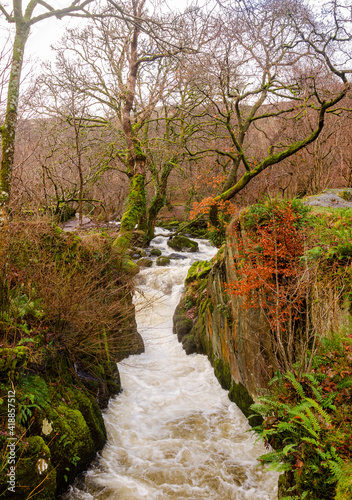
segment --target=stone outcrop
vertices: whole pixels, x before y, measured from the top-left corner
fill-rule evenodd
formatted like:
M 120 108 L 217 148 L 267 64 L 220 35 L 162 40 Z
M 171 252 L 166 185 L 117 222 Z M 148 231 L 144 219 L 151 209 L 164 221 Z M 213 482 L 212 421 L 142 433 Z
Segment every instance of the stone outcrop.
M 190 268 L 186 281 L 186 287 L 181 300 L 174 313 L 174 332 L 188 353 L 196 352 L 206 354 L 214 367 L 215 373 L 222 386 L 229 391 L 229 398 L 235 402 L 248 418 L 251 414 L 250 406 L 257 398 L 261 389 L 266 387 L 278 368 L 273 335 L 264 312 L 262 308 L 243 307 L 244 299 L 240 296 L 228 295 L 223 284 L 237 281 L 238 277 L 234 260 L 238 243 L 238 237 L 241 233 L 241 219 L 237 217 L 229 228 L 227 240 L 211 262 L 197 262 Z M 331 286 L 315 282 L 310 293 L 309 314 L 312 327 L 323 334 L 330 331 L 336 331 L 338 324 L 342 325 L 345 312 L 340 308 L 337 291 Z M 255 426 L 259 420 L 253 417 L 249 422 Z

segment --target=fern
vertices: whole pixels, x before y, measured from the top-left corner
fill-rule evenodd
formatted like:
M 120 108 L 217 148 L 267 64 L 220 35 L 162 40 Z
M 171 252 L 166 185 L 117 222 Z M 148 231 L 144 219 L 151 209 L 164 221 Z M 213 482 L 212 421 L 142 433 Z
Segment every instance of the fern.
M 308 402 L 309 400 L 311 404 L 319 413 L 325 420 L 330 426 L 332 424 L 332 420 L 328 413 L 314 400 L 310 398 L 307 398 Z M 319 424 L 318 425 L 319 427 Z
M 352 378 L 349 377 L 339 382 L 336 387 L 339 389 L 347 388 L 352 387 Z
M 302 386 L 296 379 L 294 375 L 290 372 L 289 372 L 285 374 L 285 378 L 290 381 L 293 386 L 298 394 L 302 399 L 305 398 L 305 392 Z

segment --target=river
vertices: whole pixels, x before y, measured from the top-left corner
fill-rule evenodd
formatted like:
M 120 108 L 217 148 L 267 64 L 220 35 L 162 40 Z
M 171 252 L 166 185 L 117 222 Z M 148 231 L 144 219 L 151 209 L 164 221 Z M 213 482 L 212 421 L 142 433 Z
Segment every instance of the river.
M 139 273 L 135 300 L 138 329 L 144 340 L 146 353 L 136 356 L 132 356 L 119 363 L 123 392 L 111 400 L 104 417 L 108 434 L 108 441 L 95 465 L 88 471 L 82 484 L 71 489 L 64 498 L 78 500 L 169 500 L 173 499 L 234 500 L 277 500 L 277 473 L 265 471 L 258 464 L 257 457 L 265 452 L 263 444 L 256 441 L 242 412 L 228 398 L 227 392 L 221 388 L 206 357 L 198 354 L 187 356 L 172 331 L 172 315 L 181 295 L 184 281 L 190 264 L 196 260 L 209 260 L 217 250 L 203 240 L 196 240 L 199 244 L 199 253 L 185 253 L 186 260 L 172 260 L 170 266 L 144 269 Z M 159 234 L 152 242 L 150 246 L 160 248 L 165 256 L 173 252 L 166 244 L 166 230 L 159 230 Z

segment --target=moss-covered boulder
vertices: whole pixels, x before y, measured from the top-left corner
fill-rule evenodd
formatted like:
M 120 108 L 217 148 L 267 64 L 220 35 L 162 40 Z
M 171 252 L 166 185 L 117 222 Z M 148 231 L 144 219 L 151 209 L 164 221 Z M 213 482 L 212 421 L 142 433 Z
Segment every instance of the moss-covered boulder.
M 150 259 L 146 257 L 142 257 L 137 261 L 137 265 L 141 267 L 151 267 L 153 263 L 154 262 Z
M 181 235 L 178 235 L 171 238 L 167 241 L 168 246 L 177 251 L 188 252 L 197 252 L 199 248 L 198 243 L 186 237 Z
M 136 254 L 140 255 L 140 257 L 146 257 L 147 254 L 145 249 L 138 247 L 134 247 L 134 250 Z
M 131 276 L 134 276 L 139 273 L 140 269 L 139 265 L 129 258 L 125 258 L 123 261 L 122 266 L 122 271 L 127 274 Z
M 150 255 L 155 256 L 161 256 L 162 253 L 160 249 L 156 248 L 154 248 L 150 250 Z
M 51 453 L 49 448 L 42 437 L 38 436 L 34 436 L 25 438 L 19 442 L 16 452 L 18 458 L 16 466 L 16 484 L 14 492 L 13 491 L 5 493 L 5 498 L 10 498 L 16 500 L 20 500 L 32 497 L 41 500 L 52 500 L 55 498 L 57 474 L 57 470 L 51 459 Z
M 159 256 L 156 261 L 156 265 L 159 266 L 165 266 L 170 264 L 170 259 L 166 256 Z

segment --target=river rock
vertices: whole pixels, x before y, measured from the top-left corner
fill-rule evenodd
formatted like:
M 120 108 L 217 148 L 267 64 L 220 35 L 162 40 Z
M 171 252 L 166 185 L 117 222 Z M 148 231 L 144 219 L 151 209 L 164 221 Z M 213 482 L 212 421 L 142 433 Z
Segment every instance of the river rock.
M 145 257 L 141 257 L 137 262 L 137 265 L 141 267 L 151 267 L 153 262 L 152 260 Z
M 189 252 L 197 252 L 198 250 L 198 243 L 186 237 L 181 235 L 177 235 L 167 241 L 168 246 L 169 246 L 173 249 L 178 251 Z
M 134 276 L 139 273 L 140 269 L 139 265 L 138 265 L 129 258 L 128 258 L 123 261 L 122 268 L 123 272 L 132 276 Z
M 146 252 L 143 248 L 138 247 L 134 247 L 135 254 L 136 253 L 137 253 L 142 257 L 146 257 L 147 253 Z
M 156 261 L 156 265 L 159 266 L 165 266 L 169 264 L 170 264 L 170 258 L 165 256 L 159 256 Z
M 187 256 L 186 256 L 179 254 L 175 253 L 171 253 L 169 256 L 170 259 L 181 260 L 187 259 Z
M 155 256 L 161 256 L 162 253 L 160 249 L 156 248 L 154 248 L 150 250 L 150 255 Z

